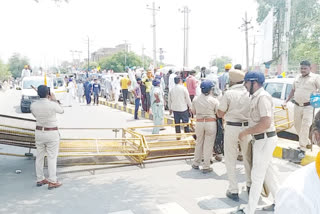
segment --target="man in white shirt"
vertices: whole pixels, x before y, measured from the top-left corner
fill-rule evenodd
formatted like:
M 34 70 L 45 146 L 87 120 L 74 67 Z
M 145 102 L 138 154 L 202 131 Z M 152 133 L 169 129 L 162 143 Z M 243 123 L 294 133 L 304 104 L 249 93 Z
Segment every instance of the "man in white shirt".
M 60 135 L 58 130 L 57 123 L 56 113 L 62 114 L 64 111 L 62 107 L 58 104 L 54 94 L 50 94 L 49 88 L 44 85 L 40 85 L 37 90 L 40 100 L 32 103 L 30 108 L 33 115 L 36 119 L 36 123 L 35 138 L 37 150 L 36 163 L 37 186 L 40 186 L 48 184 L 48 189 L 58 188 L 63 184 L 57 181 L 56 171 L 57 159 L 59 149 L 59 145 Z M 43 170 L 44 162 L 44 157 L 47 152 L 48 168 L 48 172 L 49 176 L 47 180 L 44 176 Z
M 21 79 L 25 78 L 23 77 L 27 77 L 31 76 L 31 71 L 29 70 L 29 66 L 27 65 L 25 65 L 24 68 L 21 73 Z
M 175 85 L 175 81 L 174 80 L 177 75 L 176 73 L 172 73 L 171 75 L 170 73 L 169 80 L 169 92 L 173 89 Z
M 275 199 L 275 214 L 319 214 L 320 212 L 320 151 L 316 157 L 316 161 L 294 172 L 284 181 L 282 186 L 277 193 Z M 310 135 L 311 140 L 320 146 L 320 112 L 318 112 L 312 125 L 310 129 Z
M 169 93 L 168 101 L 168 105 L 170 113 L 170 115 L 173 111 L 175 124 L 180 124 L 180 122 L 184 123 L 188 123 L 189 121 L 189 113 L 191 113 L 192 104 L 187 89 L 182 84 L 182 79 L 178 76 L 177 75 L 174 79 L 175 85 Z M 180 126 L 175 126 L 176 133 L 181 133 Z M 185 133 L 191 132 L 189 130 L 189 126 L 185 126 L 184 129 Z

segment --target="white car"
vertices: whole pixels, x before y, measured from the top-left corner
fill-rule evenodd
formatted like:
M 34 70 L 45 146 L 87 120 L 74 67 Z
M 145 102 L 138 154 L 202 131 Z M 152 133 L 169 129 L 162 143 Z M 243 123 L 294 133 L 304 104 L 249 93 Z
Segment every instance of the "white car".
M 44 85 L 44 77 L 42 76 L 31 76 L 29 77 L 24 77 L 21 84 L 21 88 L 18 87 L 17 89 L 22 90 L 21 103 L 20 101 L 21 112 L 24 113 L 29 113 L 30 111 L 30 107 L 31 103 L 37 100 L 39 100 L 39 97 L 36 90 L 31 87 L 37 88 L 40 85 Z M 47 79 L 47 86 L 50 87 L 51 91 L 54 88 L 52 79 L 48 78 Z

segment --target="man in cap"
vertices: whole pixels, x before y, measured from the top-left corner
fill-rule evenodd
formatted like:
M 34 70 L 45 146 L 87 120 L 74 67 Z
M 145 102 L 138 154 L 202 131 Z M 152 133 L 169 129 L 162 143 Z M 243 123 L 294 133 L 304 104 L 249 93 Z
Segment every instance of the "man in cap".
M 182 80 L 180 76 L 176 76 L 174 79 L 175 85 L 173 89 L 169 92 L 168 103 L 170 114 L 173 112 L 174 116 L 174 120 L 175 124 L 180 124 L 181 119 L 183 123 L 188 123 L 189 121 L 189 110 L 190 112 L 192 106 L 188 91 L 187 90 L 182 84 Z M 176 133 L 181 133 L 180 126 L 175 126 Z M 185 133 L 189 132 L 189 126 L 185 126 L 187 127 L 184 127 Z
M 156 126 L 161 125 L 163 124 L 164 114 L 164 108 L 163 91 L 160 86 L 161 81 L 157 78 L 153 80 L 152 85 L 153 83 L 153 88 L 151 91 L 151 106 L 154 124 Z M 153 134 L 159 134 L 160 128 L 161 127 L 154 127 L 152 133 Z
M 225 65 L 225 71 L 219 78 L 219 87 L 221 91 L 223 91 L 227 89 L 229 87 L 227 87 L 229 83 L 229 71 L 232 67 L 233 66 L 229 63 Z
M 99 95 L 101 91 L 101 87 L 100 84 L 99 84 L 97 79 L 94 79 L 94 83 L 92 87 L 93 88 L 92 91 L 93 89 L 94 99 L 94 104 L 98 105 L 99 103 Z
M 31 74 L 31 72 L 28 65 L 25 65 L 21 73 L 21 79 L 23 79 L 25 77 L 29 77 Z
M 293 87 L 288 97 L 284 103 L 284 107 L 292 98 L 295 98 L 291 101 L 294 103 L 294 125 L 297 132 L 299 136 L 299 143 L 301 151 L 300 150 L 299 158 L 303 158 L 306 150 L 311 147 L 310 142 L 308 138 L 308 129 L 305 127 L 310 127 L 314 115 L 313 108 L 310 104 L 310 95 L 320 89 L 320 76 L 311 72 L 311 65 L 309 61 L 302 61 L 300 64 L 300 70 L 301 74 L 296 78 L 293 84 Z
M 286 213 L 295 214 L 316 214 L 320 213 L 320 151 L 317 155 L 315 162 L 311 163 L 304 167 L 299 169 L 294 172 L 284 181 L 275 198 L 276 203 L 275 210 L 275 214 L 288 214 Z M 310 139 L 314 143 L 320 146 L 320 112 L 318 112 L 315 117 L 315 119 L 310 129 Z
M 238 154 L 238 141 L 240 144 L 244 159 L 244 164 L 246 176 L 247 186 L 248 192 L 251 185 L 251 142 L 250 144 L 251 136 L 249 135 L 246 136 L 241 140 L 238 139 L 239 133 L 246 129 L 248 126 L 250 103 L 249 93 L 248 92 L 243 84 L 245 73 L 240 70 L 231 70 L 229 73 L 230 82 L 230 86 L 221 99 L 220 104 L 218 110 L 218 116 L 225 119 L 226 123 L 224 135 L 224 140 L 225 162 L 229 183 L 229 187 L 227 193 L 226 192 L 227 197 L 235 201 L 239 201 L 238 191 L 239 193 L 238 183 L 236 177 L 236 162 Z
M 253 135 L 252 150 L 252 162 L 251 179 L 252 181 L 249 196 L 248 206 L 244 209 L 240 209 L 234 213 L 239 214 L 254 214 L 258 203 L 263 186 L 263 184 L 266 174 L 269 173 L 273 152 L 276 146 L 277 138 L 274 123 L 274 104 L 271 95 L 264 90 L 263 85 L 265 79 L 264 74 L 260 72 L 251 71 L 246 73 L 244 78 L 246 90 L 250 92 L 251 98 L 249 114 L 249 127 L 240 132 L 239 136 L 239 140 L 243 142 L 248 135 Z
M 212 157 L 212 151 L 213 145 L 215 141 L 217 128 L 216 115 L 217 110 L 219 103 L 219 101 L 211 95 L 214 85 L 212 81 L 208 80 L 204 80 L 200 85 L 201 91 L 201 95 L 195 98 L 192 103 L 192 112 L 196 117 L 196 124 L 195 131 L 197 139 L 196 140 L 195 155 L 193 163 L 191 167 L 198 170 L 203 157 L 204 160 L 202 172 L 207 173 L 212 171 L 212 168 L 210 166 L 210 161 Z
M 37 181 L 36 185 L 39 187 L 48 184 L 48 189 L 59 188 L 62 184 L 57 181 L 56 170 L 57 158 L 59 149 L 59 145 L 60 135 L 58 129 L 56 114 L 58 113 L 60 114 L 65 113 L 63 109 L 58 103 L 54 95 L 50 92 L 48 87 L 44 85 L 40 85 L 37 90 L 37 92 L 40 98 L 41 99 L 31 104 L 31 112 L 36 119 L 36 123 L 35 138 L 37 150 L 36 165 L 36 169 Z M 45 177 L 43 171 L 44 161 L 44 157 L 47 153 L 48 166 L 48 170 L 49 176 L 47 180 Z

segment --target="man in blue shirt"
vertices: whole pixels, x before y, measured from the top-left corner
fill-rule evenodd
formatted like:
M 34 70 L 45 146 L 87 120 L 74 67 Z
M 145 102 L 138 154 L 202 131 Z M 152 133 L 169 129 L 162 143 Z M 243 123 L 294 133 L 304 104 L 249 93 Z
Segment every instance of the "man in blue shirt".
M 92 89 L 92 85 L 89 80 L 88 78 L 87 80 L 84 84 L 85 95 L 87 103 L 87 105 L 90 105 L 91 103 L 91 97 Z
M 99 93 L 100 95 L 101 88 L 100 84 L 99 84 L 97 79 L 94 79 L 94 83 L 92 87 L 93 92 L 94 96 L 94 104 L 98 105 L 99 99 Z

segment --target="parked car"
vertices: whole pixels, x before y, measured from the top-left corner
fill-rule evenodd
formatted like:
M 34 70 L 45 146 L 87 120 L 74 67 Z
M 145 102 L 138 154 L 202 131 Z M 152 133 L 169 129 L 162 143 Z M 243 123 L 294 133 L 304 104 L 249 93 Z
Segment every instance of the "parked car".
M 40 99 L 38 95 L 36 90 L 31 87 L 33 87 L 37 88 L 38 86 L 43 85 L 44 85 L 44 77 L 42 76 L 31 76 L 29 77 L 24 77 L 21 83 L 21 87 L 17 87 L 17 90 L 22 90 L 21 102 L 20 103 L 21 112 L 24 113 L 30 113 L 30 105 L 35 101 Z M 53 90 L 53 83 L 52 79 L 48 78 L 47 79 L 47 86 L 50 87 L 51 90 Z

